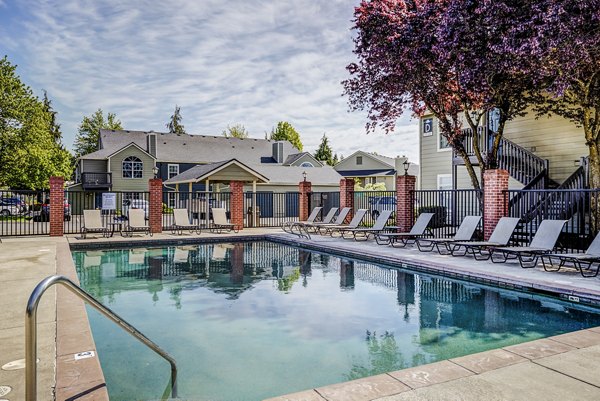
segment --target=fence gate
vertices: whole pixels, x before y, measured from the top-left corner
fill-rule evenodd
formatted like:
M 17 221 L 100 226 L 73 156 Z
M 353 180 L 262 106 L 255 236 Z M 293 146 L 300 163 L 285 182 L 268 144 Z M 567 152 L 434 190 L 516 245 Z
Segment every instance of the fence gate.
M 0 191 L 0 237 L 5 236 L 49 235 L 49 193 L 45 191 Z

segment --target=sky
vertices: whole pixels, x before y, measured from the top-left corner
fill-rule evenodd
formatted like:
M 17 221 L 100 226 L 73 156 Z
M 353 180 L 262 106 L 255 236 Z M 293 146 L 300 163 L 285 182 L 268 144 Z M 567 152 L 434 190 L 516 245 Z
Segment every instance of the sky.
M 242 124 L 249 132 L 251 137 L 262 138 L 280 121 L 289 121 L 300 134 L 305 151 L 314 152 L 325 133 L 335 153 L 348 156 L 359 149 L 392 157 L 406 154 L 414 163 L 418 161 L 418 123 L 408 115 L 401 117 L 393 134 L 365 133 L 366 112 L 350 112 L 341 82 L 350 76 L 344 67 L 355 60 L 352 25 L 354 9 L 360 0 L 194 0 L 129 0 L 78 1 L 68 0 L 0 0 L 0 57 L 7 55 L 10 62 L 18 65 L 17 74 L 41 98 L 44 88 L 53 102 L 63 134 L 63 143 L 71 150 L 80 120 L 99 108 L 116 114 L 125 129 L 163 132 L 176 104 L 181 107 L 182 123 L 189 134 L 218 135 L 229 125 Z

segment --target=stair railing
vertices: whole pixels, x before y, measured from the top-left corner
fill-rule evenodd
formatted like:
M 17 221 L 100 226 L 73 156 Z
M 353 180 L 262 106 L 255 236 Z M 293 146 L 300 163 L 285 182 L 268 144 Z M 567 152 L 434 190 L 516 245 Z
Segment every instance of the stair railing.
M 171 393 L 174 398 L 177 398 L 177 390 L 176 386 L 177 372 L 176 361 L 165 351 L 117 314 L 97 300 L 65 276 L 56 275 L 47 277 L 36 286 L 31 294 L 27 304 L 26 312 L 25 327 L 26 342 L 25 346 L 26 350 L 26 401 L 37 401 L 37 308 L 40 300 L 47 289 L 56 284 L 62 285 L 87 303 L 103 315 L 108 318 L 131 335 L 168 361 L 171 367 Z

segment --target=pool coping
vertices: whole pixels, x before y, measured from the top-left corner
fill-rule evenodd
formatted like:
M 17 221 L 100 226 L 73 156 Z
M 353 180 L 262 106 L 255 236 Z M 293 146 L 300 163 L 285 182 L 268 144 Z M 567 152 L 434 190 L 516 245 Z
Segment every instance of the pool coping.
M 500 279 L 496 275 L 454 268 L 439 262 L 422 260 L 416 265 L 414 260 L 404 258 L 400 255 L 393 256 L 367 254 L 330 243 L 325 245 L 287 235 L 283 233 L 271 233 L 269 234 L 241 234 L 222 236 L 173 238 L 147 238 L 132 240 L 99 241 L 80 243 L 68 241 L 69 257 L 72 250 L 106 249 L 111 248 L 133 247 L 172 246 L 207 243 L 266 241 L 294 246 L 301 246 L 311 250 L 337 255 L 419 272 L 440 275 L 452 279 L 462 280 L 485 285 L 528 293 L 550 296 L 575 304 L 600 306 L 600 291 L 583 290 L 569 286 L 559 286 L 542 283 L 526 283 L 522 281 L 504 278 Z M 386 394 L 378 394 L 382 397 L 415 389 L 393 376 L 412 371 L 423 373 L 424 369 L 438 369 L 439 364 L 448 363 L 461 367 L 456 361 L 467 357 L 488 359 L 496 352 L 516 354 L 506 348 L 517 347 L 511 346 L 407 369 L 364 378 L 349 382 L 340 383 L 275 398 L 268 400 L 335 400 L 339 391 L 345 394 L 340 400 L 344 400 L 348 392 L 362 391 L 366 388 L 378 389 L 377 380 L 384 380 L 379 389 L 391 387 L 392 391 L 385 390 Z M 600 345 L 600 327 L 597 327 L 524 343 L 517 346 L 532 347 L 547 340 L 564 344 L 564 341 L 556 341 L 555 337 L 573 335 L 577 337 L 591 332 L 599 338 L 596 344 Z M 99 373 L 92 374 L 86 379 L 89 384 L 101 382 L 104 386 L 97 389 L 106 391 L 103 375 L 98 361 Z M 69 269 L 76 276 L 75 267 L 71 256 Z M 517 363 L 532 359 L 521 355 Z M 375 392 L 364 399 L 374 399 Z M 572 349 L 582 348 L 571 344 Z M 59 378 L 59 370 L 57 366 L 57 382 Z M 507 366 L 501 364 L 493 369 Z M 107 394 L 105 398 L 92 398 L 95 399 L 109 399 Z M 437 384 L 442 382 L 433 382 L 427 385 Z M 93 339 L 90 332 L 90 337 L 93 345 Z M 571 297 L 578 297 L 576 301 Z

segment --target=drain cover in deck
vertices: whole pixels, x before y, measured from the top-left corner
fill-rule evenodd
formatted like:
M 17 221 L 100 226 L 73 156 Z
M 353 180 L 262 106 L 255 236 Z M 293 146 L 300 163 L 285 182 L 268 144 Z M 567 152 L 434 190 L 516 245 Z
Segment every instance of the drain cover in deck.
M 12 388 L 10 386 L 4 385 L 0 385 L 0 396 L 2 396 L 6 395 L 11 392 Z

